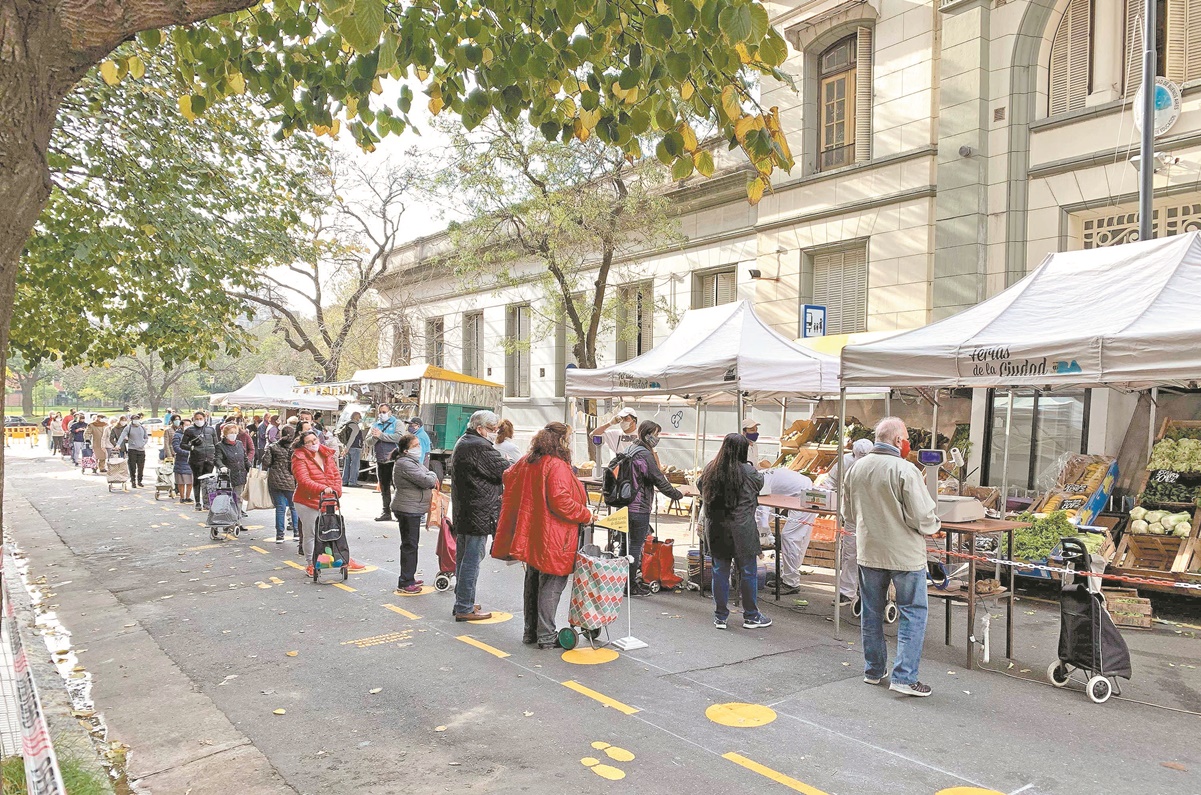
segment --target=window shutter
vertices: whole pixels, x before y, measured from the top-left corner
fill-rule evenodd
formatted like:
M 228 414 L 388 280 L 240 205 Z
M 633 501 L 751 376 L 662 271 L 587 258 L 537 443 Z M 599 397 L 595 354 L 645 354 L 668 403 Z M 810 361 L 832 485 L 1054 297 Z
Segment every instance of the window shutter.
M 841 329 L 840 310 L 840 301 L 832 291 L 840 288 L 840 283 L 836 277 L 835 272 L 841 264 L 841 252 L 817 254 L 814 258 L 813 289 L 814 304 L 826 306 L 826 323 L 827 333 L 840 333 Z
M 1049 115 L 1055 115 L 1085 107 L 1089 90 L 1091 53 L 1091 0 L 1073 0 L 1067 8 L 1053 39 L 1050 64 Z
M 1186 17 L 1184 35 L 1185 56 L 1184 61 L 1184 82 L 1201 79 L 1201 0 L 1184 0 L 1186 7 Z
M 847 287 L 844 287 L 844 325 L 845 333 L 867 331 L 867 297 L 868 291 L 867 278 L 868 274 L 866 245 L 845 253 L 844 262 L 844 271 L 847 275 L 846 280 Z
M 530 363 L 531 351 L 529 346 L 530 338 L 530 307 L 526 305 L 518 306 L 518 339 L 524 345 L 518 352 L 518 379 L 517 384 L 518 396 L 525 397 L 530 396 Z
M 735 273 L 731 271 L 716 274 L 716 305 L 720 305 L 733 302 L 737 299 L 737 291 L 735 277 Z
M 1166 4 L 1166 32 L 1165 77 L 1178 84 L 1183 84 L 1187 77 L 1189 4 L 1188 0 L 1169 0 Z
M 857 60 L 855 80 L 855 113 L 854 150 L 855 162 L 863 163 L 871 160 L 872 86 L 873 29 L 860 26 L 857 31 Z
M 826 306 L 827 320 L 827 334 L 851 333 L 866 330 L 867 302 L 867 262 L 865 245 L 850 249 L 819 253 L 813 257 L 814 303 Z
M 638 347 L 635 355 L 640 355 L 650 350 L 653 346 L 654 306 L 653 283 L 647 282 L 642 285 L 638 295 L 639 327 Z
M 629 340 L 631 332 L 629 326 L 631 294 L 629 289 L 623 287 L 618 292 L 616 354 L 616 361 L 620 363 L 632 358 L 630 354 L 631 346 Z
M 1126 56 L 1125 97 L 1133 97 L 1137 92 L 1140 84 L 1142 71 L 1142 49 L 1143 45 L 1142 26 L 1142 0 L 1127 0 L 1126 13 L 1126 36 L 1125 40 Z
M 516 375 L 517 367 L 517 359 L 516 352 L 506 350 L 505 378 L 506 394 L 510 396 L 516 396 L 517 379 Z M 505 333 L 507 346 L 511 346 L 515 341 L 517 333 L 516 329 L 517 325 L 516 319 L 517 307 L 508 307 L 506 313 L 506 328 Z

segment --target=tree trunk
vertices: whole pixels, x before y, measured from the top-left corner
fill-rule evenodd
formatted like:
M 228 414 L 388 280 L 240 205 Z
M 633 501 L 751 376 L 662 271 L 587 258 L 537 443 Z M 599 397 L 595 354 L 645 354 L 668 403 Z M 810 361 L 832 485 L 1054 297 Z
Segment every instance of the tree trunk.
M 34 378 L 32 379 L 19 379 L 22 390 L 22 411 L 27 419 L 32 419 L 34 412 L 34 391 L 40 379 Z

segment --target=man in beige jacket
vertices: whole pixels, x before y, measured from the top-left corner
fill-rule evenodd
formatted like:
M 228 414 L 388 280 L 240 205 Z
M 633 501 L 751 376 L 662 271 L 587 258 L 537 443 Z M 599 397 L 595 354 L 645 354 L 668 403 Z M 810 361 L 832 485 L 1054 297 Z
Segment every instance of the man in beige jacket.
M 901 457 L 901 447 L 909 435 L 903 421 L 895 417 L 887 417 L 876 424 L 874 449 L 855 464 L 847 475 L 842 510 L 845 523 L 855 527 L 858 551 L 859 591 L 862 605 L 861 634 L 865 658 L 865 683 L 878 685 L 887 672 L 887 646 L 883 629 L 883 614 L 890 584 L 894 586 L 900 615 L 896 660 L 890 678 L 890 690 L 913 696 L 930 696 L 931 688 L 917 680 L 927 620 L 926 551 L 925 538 L 939 532 L 941 524 L 936 514 L 936 506 L 917 467 Z

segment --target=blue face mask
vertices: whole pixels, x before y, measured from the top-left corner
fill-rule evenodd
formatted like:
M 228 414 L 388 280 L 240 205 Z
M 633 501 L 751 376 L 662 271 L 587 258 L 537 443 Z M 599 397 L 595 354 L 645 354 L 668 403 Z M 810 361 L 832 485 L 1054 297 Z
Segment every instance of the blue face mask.
M 759 432 L 754 432 L 752 433 L 748 433 L 744 434 L 746 439 L 751 442 L 755 442 L 759 437 Z

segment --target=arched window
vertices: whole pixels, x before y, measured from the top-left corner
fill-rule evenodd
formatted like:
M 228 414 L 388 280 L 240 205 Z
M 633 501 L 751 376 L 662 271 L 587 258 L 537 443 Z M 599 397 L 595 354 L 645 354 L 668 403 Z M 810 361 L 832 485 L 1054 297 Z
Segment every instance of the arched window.
M 1049 80 L 1049 115 L 1055 115 L 1085 107 L 1090 90 L 1091 35 L 1092 0 L 1071 0 L 1064 14 L 1052 41 Z
M 826 171 L 857 162 L 865 162 L 870 159 L 871 73 L 871 29 L 860 27 L 855 34 L 844 37 L 823 51 L 818 58 L 818 101 L 819 111 L 818 150 L 818 171 Z
M 1158 59 L 1156 74 L 1180 84 L 1201 79 L 1201 0 L 1157 0 L 1157 38 L 1156 47 Z M 1143 39 L 1143 16 L 1144 0 L 1127 0 L 1125 50 L 1126 59 L 1125 96 L 1132 96 L 1137 92 L 1141 82 Z

